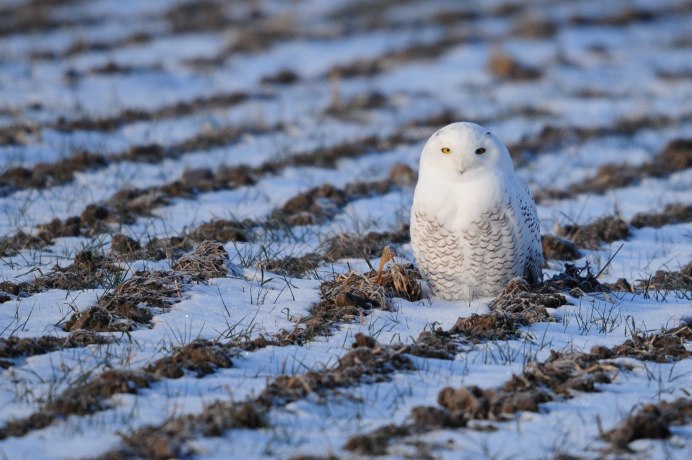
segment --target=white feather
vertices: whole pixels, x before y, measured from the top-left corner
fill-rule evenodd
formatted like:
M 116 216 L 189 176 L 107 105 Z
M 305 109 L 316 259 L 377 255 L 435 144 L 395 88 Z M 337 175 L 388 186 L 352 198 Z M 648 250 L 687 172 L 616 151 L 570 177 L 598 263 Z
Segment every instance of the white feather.
M 498 294 L 513 277 L 523 276 L 531 282 L 541 281 L 543 260 L 539 227 L 535 204 L 526 185 L 515 173 L 509 153 L 502 142 L 480 125 L 469 123 L 454 123 L 443 128 L 430 137 L 421 155 L 419 177 L 414 196 L 411 217 L 411 235 L 413 251 L 419 268 L 437 296 L 447 299 L 469 299 Z

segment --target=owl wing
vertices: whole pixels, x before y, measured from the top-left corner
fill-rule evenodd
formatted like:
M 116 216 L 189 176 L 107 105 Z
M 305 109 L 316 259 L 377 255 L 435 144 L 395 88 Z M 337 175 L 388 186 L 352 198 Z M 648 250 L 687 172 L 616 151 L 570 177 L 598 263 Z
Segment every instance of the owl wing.
M 527 185 L 522 179 L 517 177 L 516 184 L 510 195 L 511 202 L 517 225 L 517 231 L 524 260 L 523 275 L 530 283 L 536 283 L 542 281 L 542 273 L 543 257 L 540 230 L 540 224 L 535 203 Z

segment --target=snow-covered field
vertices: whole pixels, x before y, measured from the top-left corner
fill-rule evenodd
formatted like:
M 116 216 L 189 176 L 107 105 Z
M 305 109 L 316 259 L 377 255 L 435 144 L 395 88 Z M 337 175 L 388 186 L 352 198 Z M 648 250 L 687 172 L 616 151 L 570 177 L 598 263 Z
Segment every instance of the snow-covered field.
M 10 0 L 0 6 L 0 458 L 451 458 L 692 458 L 692 38 L 690 1 L 459 1 L 183 0 Z M 529 294 L 531 318 L 500 310 L 490 297 L 467 303 L 427 298 L 408 301 L 389 289 L 387 304 L 333 295 L 329 283 L 338 275 L 377 268 L 384 246 L 392 246 L 399 267 L 413 262 L 407 228 L 420 150 L 434 130 L 457 119 L 482 123 L 507 143 L 518 171 L 536 197 L 546 253 L 545 280 L 570 272 L 575 285 Z M 539 406 L 485 403 L 459 397 L 452 408 L 442 390 L 448 386 L 462 393 L 474 386 L 489 392 L 532 395 Z M 557 382 L 532 378 L 535 369 L 576 353 L 585 354 L 571 372 L 553 373 Z M 525 394 L 506 385 L 514 375 L 534 383 Z M 571 273 L 566 264 L 589 268 L 599 282 Z M 499 332 L 498 314 L 515 321 L 506 335 Z M 644 407 L 652 415 L 635 428 L 632 416 Z M 458 326 L 493 319 L 480 330 Z M 421 405 L 435 417 L 423 424 Z M 591 384 L 568 385 L 572 378 Z

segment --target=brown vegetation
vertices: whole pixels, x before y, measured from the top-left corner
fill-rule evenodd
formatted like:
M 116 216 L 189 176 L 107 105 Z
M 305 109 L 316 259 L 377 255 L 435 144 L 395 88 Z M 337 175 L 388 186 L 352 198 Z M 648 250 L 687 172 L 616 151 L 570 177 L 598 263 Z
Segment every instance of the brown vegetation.
M 585 225 L 576 225 L 578 224 L 560 226 L 557 230 L 558 235 L 564 237 L 571 239 L 579 247 L 590 249 L 596 249 L 604 242 L 609 243 L 615 241 L 627 239 L 630 234 L 629 224 L 617 216 L 604 217 Z
M 421 296 L 421 290 L 419 282 L 419 274 L 411 267 L 406 267 L 393 262 L 388 268 L 379 273 L 374 270 L 364 274 L 353 269 L 345 274 L 339 274 L 333 280 L 323 282 L 320 287 L 321 295 L 321 301 L 310 309 L 310 314 L 305 318 L 301 319 L 294 329 L 289 332 L 285 331 L 279 334 L 280 340 L 300 344 L 310 340 L 319 335 L 329 335 L 336 324 L 346 322 L 368 314 L 368 310 L 377 309 L 389 310 L 393 308 L 391 301 L 392 297 L 400 297 L 410 300 L 419 300 Z
M 692 401 L 688 398 L 680 398 L 674 401 L 646 404 L 631 413 L 616 427 L 604 433 L 602 437 L 611 443 L 616 451 L 622 451 L 631 452 L 628 444 L 638 439 L 665 439 L 671 436 L 670 425 L 684 425 L 692 422 Z

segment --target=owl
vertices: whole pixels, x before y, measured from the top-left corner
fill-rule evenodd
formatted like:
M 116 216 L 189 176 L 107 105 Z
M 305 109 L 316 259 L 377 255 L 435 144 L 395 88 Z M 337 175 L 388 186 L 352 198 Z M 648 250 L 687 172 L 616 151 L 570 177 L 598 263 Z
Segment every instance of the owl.
M 410 230 L 413 253 L 420 271 L 436 296 L 450 300 L 469 300 L 498 294 L 511 279 L 522 276 L 530 283 L 541 282 L 543 258 L 539 224 L 535 203 L 526 184 L 516 174 L 507 148 L 495 135 L 480 125 L 467 122 L 459 122 L 445 126 L 432 135 L 423 149 L 420 159 L 419 176 L 412 205 Z

